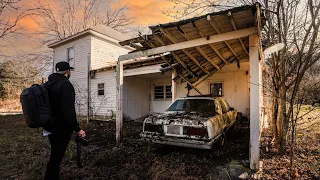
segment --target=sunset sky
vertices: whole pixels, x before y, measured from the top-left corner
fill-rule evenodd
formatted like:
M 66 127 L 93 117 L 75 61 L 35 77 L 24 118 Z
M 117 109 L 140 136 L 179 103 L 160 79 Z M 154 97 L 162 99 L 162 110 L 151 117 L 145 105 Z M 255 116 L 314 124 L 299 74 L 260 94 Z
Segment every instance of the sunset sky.
M 161 23 L 166 23 L 175 20 L 162 13 L 162 11 L 172 8 L 173 3 L 168 0 L 114 0 L 114 4 L 121 6 L 126 5 L 128 9 L 127 16 L 132 18 L 133 22 L 132 26 L 141 28 L 146 27 L 150 25 L 155 25 Z M 41 38 L 34 36 L 34 35 L 39 29 L 38 24 L 31 18 L 23 18 L 19 23 L 20 28 L 26 35 L 21 36 L 21 35 L 16 36 L 16 37 L 3 40 L 2 38 L 0 41 L 0 54 L 11 55 L 27 53 L 33 51 L 41 45 Z M 35 6 L 37 2 L 34 0 L 22 0 L 21 8 L 31 8 Z M 2 19 L 10 18 L 14 18 L 17 16 L 13 13 L 8 13 L 3 15 Z M 55 0 L 44 0 L 47 2 L 54 8 Z

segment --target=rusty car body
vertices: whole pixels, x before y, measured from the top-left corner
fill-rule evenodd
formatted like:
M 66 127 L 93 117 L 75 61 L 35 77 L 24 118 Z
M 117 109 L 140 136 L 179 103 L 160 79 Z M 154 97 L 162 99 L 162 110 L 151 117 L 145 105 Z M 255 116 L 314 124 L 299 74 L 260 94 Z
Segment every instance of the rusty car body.
M 139 136 L 144 140 L 149 141 L 154 143 L 177 146 L 205 149 L 211 149 L 214 143 L 218 141 L 223 142 L 224 134 L 235 124 L 237 116 L 237 111 L 230 107 L 224 98 L 220 97 L 215 98 L 207 97 L 187 97 L 185 98 L 179 98 L 175 100 L 163 114 L 151 116 L 145 119 L 143 125 L 143 131 Z

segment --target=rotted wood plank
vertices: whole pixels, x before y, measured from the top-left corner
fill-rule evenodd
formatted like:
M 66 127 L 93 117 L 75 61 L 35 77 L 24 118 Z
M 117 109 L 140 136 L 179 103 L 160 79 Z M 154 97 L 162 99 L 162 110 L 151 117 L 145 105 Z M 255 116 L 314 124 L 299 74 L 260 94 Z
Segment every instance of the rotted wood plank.
M 200 89 L 198 89 L 183 76 L 180 74 L 178 72 L 176 68 L 176 67 L 173 66 L 165 57 L 161 56 L 160 56 L 163 60 L 164 61 L 177 73 L 180 78 L 187 82 L 187 84 L 188 84 L 194 89 L 201 95 L 203 94 L 198 90 Z M 150 42 L 147 43 L 152 47 L 155 47 L 155 45 Z
M 186 69 L 188 73 L 194 77 L 196 77 L 194 74 L 187 66 L 176 53 L 172 52 L 170 52 L 182 66 Z M 159 41 L 157 42 L 160 42 L 164 47 L 165 45 L 165 43 L 156 35 L 153 36 Z M 153 46 L 155 47 L 154 44 Z
M 210 74 L 196 59 L 194 56 L 185 49 L 182 49 L 182 50 L 193 62 L 195 64 L 203 71 L 208 74 Z M 160 30 L 168 39 L 174 43 L 177 43 L 177 41 L 166 29 L 160 28 Z
M 122 55 L 119 57 L 119 61 L 121 61 L 138 58 L 138 57 L 142 57 L 160 54 L 162 53 L 175 51 L 194 47 L 199 46 L 210 44 L 227 40 L 236 39 L 242 37 L 246 37 L 257 32 L 257 28 L 255 27 L 250 27 L 252 28 L 248 28 L 230 32 L 225 32 L 227 33 L 213 35 L 206 38 L 200 38 L 188 41 L 186 41 L 174 44 L 166 45 L 159 47 L 145 50 Z
M 210 58 L 208 56 L 201 48 L 202 47 L 195 47 L 195 48 L 208 62 L 215 68 L 219 70 L 220 70 L 219 66 Z M 183 28 L 178 26 L 178 28 L 179 28 L 183 31 L 184 31 L 184 33 L 183 33 L 179 31 L 181 34 L 182 35 L 188 40 L 192 40 L 191 39 L 187 34 L 187 32 L 186 34 L 184 30 Z
M 207 19 L 210 24 L 218 34 L 221 34 L 221 32 L 216 24 L 215 20 L 209 15 L 208 14 Z M 237 54 L 228 42 L 226 40 L 224 41 L 226 45 L 227 45 L 230 50 L 234 55 L 237 59 L 239 62 L 240 60 L 240 59 Z
M 221 60 L 225 63 L 227 68 L 231 71 L 230 67 L 227 65 L 230 64 L 230 63 L 226 61 L 226 60 L 219 51 L 213 44 L 209 44 L 209 45 L 214 52 L 218 55 Z M 201 32 L 199 27 L 194 23 L 195 27 L 200 35 L 201 35 L 201 37 L 205 38 L 205 37 L 202 32 Z
M 234 30 L 238 30 L 233 17 L 230 11 L 228 14 L 229 17 Z M 243 49 L 246 53 L 248 56 L 249 54 L 249 53 L 245 47 L 243 43 L 241 38 L 238 38 L 239 41 Z

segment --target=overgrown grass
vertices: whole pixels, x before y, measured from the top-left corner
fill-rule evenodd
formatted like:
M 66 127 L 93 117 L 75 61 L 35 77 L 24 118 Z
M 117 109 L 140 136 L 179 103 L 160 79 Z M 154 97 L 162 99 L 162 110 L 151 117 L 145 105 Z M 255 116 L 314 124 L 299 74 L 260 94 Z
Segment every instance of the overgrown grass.
M 22 111 L 22 109 L 19 98 L 15 98 L 17 99 L 0 99 L 0 112 L 11 112 Z
M 230 136 L 230 140 L 226 142 L 225 147 L 221 149 L 216 149 L 211 151 L 167 146 L 159 147 L 149 144 L 143 143 L 139 141 L 139 134 L 142 129 L 142 124 L 137 122 L 132 122 L 124 123 L 123 140 L 123 147 L 119 149 L 114 149 L 115 145 L 115 123 L 94 121 L 88 124 L 81 123 L 91 141 L 89 146 L 83 148 L 83 160 L 84 166 L 81 170 L 77 167 L 75 157 L 75 143 L 71 140 L 61 167 L 61 179 L 169 179 L 213 179 L 217 178 L 224 179 L 228 179 L 230 175 L 236 177 L 243 172 L 229 170 L 229 163 L 234 160 L 243 165 L 248 166 L 248 156 L 249 134 L 248 127 L 238 127 Z M 0 116 L 0 150 L 1 154 L 0 159 L 1 164 L 0 169 L 0 179 L 16 179 L 23 180 L 28 179 L 32 180 L 43 179 L 44 174 L 49 156 L 49 143 L 46 137 L 42 137 L 42 132 L 35 129 L 31 129 L 27 127 L 21 115 L 13 116 Z
M 299 116 L 300 117 L 297 121 L 296 127 L 296 131 L 293 162 L 294 176 L 295 179 L 320 179 L 320 111 L 319 107 L 315 108 L 307 105 L 302 107 Z M 275 154 L 270 151 L 266 152 L 270 144 L 271 138 L 265 137 L 261 148 L 263 153 L 262 152 L 262 157 L 264 164 L 264 177 L 267 179 L 290 179 L 290 154 L 291 132 L 289 132 L 289 144 L 286 153 L 282 155 Z

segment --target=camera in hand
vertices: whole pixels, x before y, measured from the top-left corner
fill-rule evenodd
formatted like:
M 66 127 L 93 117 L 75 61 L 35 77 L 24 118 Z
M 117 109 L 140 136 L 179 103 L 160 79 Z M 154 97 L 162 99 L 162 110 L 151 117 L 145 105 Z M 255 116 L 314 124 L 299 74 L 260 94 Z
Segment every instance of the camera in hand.
M 84 146 L 88 146 L 90 141 L 90 140 L 77 136 L 76 141 L 78 143 L 79 143 Z

